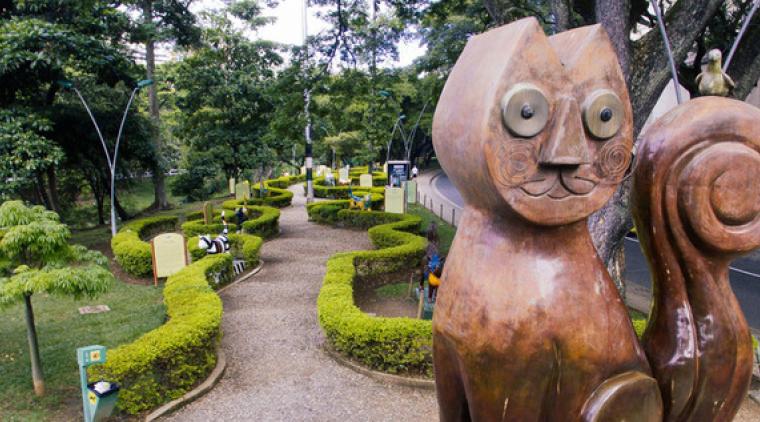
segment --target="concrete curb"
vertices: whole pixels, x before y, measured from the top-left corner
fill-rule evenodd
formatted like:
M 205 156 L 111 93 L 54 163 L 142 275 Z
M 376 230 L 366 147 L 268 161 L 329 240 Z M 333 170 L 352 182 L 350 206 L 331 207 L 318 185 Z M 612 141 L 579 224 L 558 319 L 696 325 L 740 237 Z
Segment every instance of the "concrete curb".
M 377 371 L 368 368 L 352 361 L 335 350 L 326 343 L 323 347 L 324 352 L 338 363 L 361 374 L 382 382 L 415 388 L 430 390 L 435 390 L 435 381 L 401 376 Z
M 461 212 L 463 208 L 452 201 L 449 198 L 442 194 L 436 186 L 435 182 L 437 178 L 444 174 L 442 170 L 437 170 L 435 174 L 429 179 L 429 183 L 428 185 L 432 192 L 441 200 L 447 203 L 451 208 L 455 208 Z
M 227 285 L 216 291 L 218 295 L 228 288 L 248 279 L 259 272 L 263 268 L 264 261 L 260 259 L 259 265 L 255 268 L 239 278 Z
M 226 357 L 220 346 L 217 351 L 217 364 L 207 379 L 195 388 L 185 394 L 181 397 L 163 405 L 149 414 L 144 418 L 145 422 L 151 422 L 176 410 L 202 396 L 213 388 L 223 375 L 227 366 Z

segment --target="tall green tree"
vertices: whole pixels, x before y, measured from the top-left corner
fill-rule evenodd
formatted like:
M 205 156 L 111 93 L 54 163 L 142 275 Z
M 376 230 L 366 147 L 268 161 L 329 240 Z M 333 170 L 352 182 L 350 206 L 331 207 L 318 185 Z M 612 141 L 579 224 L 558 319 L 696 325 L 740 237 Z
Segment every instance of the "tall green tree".
M 268 145 L 265 136 L 269 122 L 269 116 L 275 108 L 271 95 L 278 95 L 269 89 L 274 79 L 274 68 L 283 63 L 276 44 L 266 41 L 251 41 L 239 30 L 235 29 L 229 15 L 224 11 L 216 14 L 205 14 L 204 19 L 207 25 L 203 32 L 202 45 L 190 51 L 188 56 L 176 66 L 172 75 L 177 91 L 176 105 L 183 113 L 179 123 L 179 131 L 192 153 L 188 155 L 190 173 L 180 177 L 180 181 L 198 176 L 192 172 L 198 167 L 209 168 L 206 163 L 211 163 L 227 177 L 238 177 L 247 169 L 258 169 L 272 165 L 272 145 Z M 262 22 L 251 15 L 251 28 L 257 28 Z
M 133 10 L 138 11 L 141 16 L 132 35 L 132 41 L 144 44 L 145 48 L 146 74 L 146 79 L 155 79 L 156 63 L 156 43 L 173 41 L 180 46 L 189 46 L 196 45 L 200 38 L 200 29 L 197 24 L 196 16 L 188 9 L 193 0 L 132 0 L 127 2 Z M 148 88 L 149 106 L 149 112 L 155 126 L 153 137 L 154 147 L 160 157 L 164 148 L 161 133 L 160 106 L 158 96 L 159 84 L 153 84 Z M 156 160 L 153 170 L 154 196 L 154 207 L 158 209 L 164 209 L 169 206 L 166 192 L 166 187 L 164 174 L 165 168 L 161 160 Z
M 58 97 L 59 87 L 56 81 L 75 75 L 88 78 L 99 84 L 114 86 L 119 81 L 134 83 L 132 75 L 136 68 L 125 50 L 120 47 L 128 31 L 128 20 L 125 14 L 116 8 L 116 3 L 103 0 L 87 0 L 79 2 L 63 2 L 52 0 L 32 0 L 21 2 L 13 2 L 0 9 L 0 107 L 4 111 L 0 123 L 0 176 L 6 185 L 2 192 L 6 197 L 10 194 L 17 195 L 21 192 L 30 192 L 29 198 L 59 212 L 63 208 L 59 199 L 57 168 L 62 161 L 61 150 L 55 141 L 55 131 L 51 130 L 52 115 L 50 109 Z M 26 157 L 23 163 L 19 161 L 19 157 Z
M 20 201 L 8 201 L 0 205 L 0 307 L 24 301 L 34 391 L 37 396 L 44 395 L 45 387 L 32 304 L 32 294 L 43 292 L 56 295 L 79 297 L 84 296 L 93 297 L 106 291 L 115 279 L 107 268 L 107 260 L 101 253 L 88 250 L 81 246 L 68 245 L 70 234 L 68 227 L 60 222 L 57 213 L 45 210 L 42 206 L 27 207 Z

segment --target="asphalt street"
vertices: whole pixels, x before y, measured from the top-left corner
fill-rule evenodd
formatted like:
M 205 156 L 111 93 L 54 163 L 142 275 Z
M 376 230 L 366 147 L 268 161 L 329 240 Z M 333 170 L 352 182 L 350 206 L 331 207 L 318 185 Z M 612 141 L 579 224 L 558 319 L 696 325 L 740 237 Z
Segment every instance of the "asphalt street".
M 755 251 L 752 255 L 735 260 L 732 264 L 729 273 L 729 278 L 734 292 L 744 312 L 749 325 L 755 329 L 760 329 L 760 252 Z M 626 266 L 625 276 L 628 281 L 639 285 L 651 291 L 651 277 L 646 261 L 636 239 L 626 238 L 625 246 Z M 461 208 L 464 204 L 462 197 L 445 174 L 441 173 L 433 182 L 438 192 L 451 202 Z

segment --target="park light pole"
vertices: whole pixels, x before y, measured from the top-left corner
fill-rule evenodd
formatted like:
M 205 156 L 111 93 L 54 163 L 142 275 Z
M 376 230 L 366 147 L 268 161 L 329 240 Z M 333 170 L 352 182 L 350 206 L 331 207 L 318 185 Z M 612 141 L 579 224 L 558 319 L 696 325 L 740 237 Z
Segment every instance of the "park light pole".
M 65 80 L 58 81 L 58 84 L 65 89 L 74 91 L 85 108 L 95 128 L 103 149 L 106 158 L 110 173 L 110 208 L 111 232 L 113 237 L 116 233 L 115 190 L 115 182 L 116 166 L 121 136 L 122 134 L 128 112 L 136 94 L 140 89 L 153 84 L 153 80 L 149 79 L 145 79 L 138 82 L 132 91 L 129 99 L 124 111 L 117 135 L 113 155 L 113 159 L 109 153 L 108 147 L 103 137 L 99 126 L 82 94 L 71 81 Z
M 399 117 L 396 121 L 388 143 L 386 162 L 389 160 L 390 148 L 396 128 L 398 127 L 401 133 L 405 151 L 405 159 L 409 162 L 411 153 L 411 147 L 422 117 L 426 109 L 430 102 L 429 98 L 424 104 L 412 129 L 408 135 L 404 132 L 401 122 L 405 117 L 400 111 Z M 403 110 L 401 105 L 390 90 L 380 90 L 377 94 L 383 97 L 391 99 Z
M 303 0 L 302 15 L 302 27 L 303 49 L 304 59 L 303 57 L 304 106 L 305 125 L 304 132 L 306 144 L 305 147 L 305 156 L 306 178 L 307 189 L 306 202 L 310 203 L 314 201 L 313 179 L 312 175 L 313 171 L 312 154 L 311 125 L 310 113 L 309 109 L 310 105 L 310 90 L 308 78 L 308 43 L 307 16 L 308 0 Z

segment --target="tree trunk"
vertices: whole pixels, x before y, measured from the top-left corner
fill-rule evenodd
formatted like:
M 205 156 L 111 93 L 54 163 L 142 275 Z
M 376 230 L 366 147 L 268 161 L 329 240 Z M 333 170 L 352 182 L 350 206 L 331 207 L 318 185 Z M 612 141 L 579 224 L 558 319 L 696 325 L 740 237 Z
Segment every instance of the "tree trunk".
M 557 33 L 568 30 L 570 27 L 570 9 L 568 4 L 568 0 L 550 0 L 550 7 L 553 17 L 553 32 Z
M 621 68 L 627 82 L 630 76 L 630 57 L 631 53 L 630 36 L 631 29 L 630 20 L 630 0 L 596 0 L 596 19 L 606 30 L 613 45 L 616 51 Z
M 35 172 L 36 182 L 36 187 L 37 193 L 45 207 L 50 210 L 52 210 L 52 205 L 47 193 L 44 179 L 39 171 Z
M 115 207 L 117 213 L 120 219 L 123 221 L 127 220 L 131 218 L 124 208 L 121 205 L 118 199 L 118 195 L 115 195 L 114 199 Z
M 39 352 L 36 329 L 34 319 L 33 309 L 30 294 L 24 295 L 25 305 L 25 316 L 27 328 L 27 336 L 29 345 L 32 376 L 34 392 L 36 396 L 40 397 L 45 394 L 45 386 Z
M 631 63 L 636 63 L 636 66 L 631 67 L 628 82 L 634 117 L 634 137 L 637 138 L 645 122 L 663 90 L 671 78 L 667 55 L 662 38 L 656 27 L 634 43 L 631 53 Z M 685 60 L 688 53 L 696 39 L 704 30 L 710 20 L 723 2 L 722 0 L 679 0 L 668 9 L 664 18 L 674 57 L 677 66 Z
M 52 210 L 59 214 L 61 213 L 60 202 L 58 193 L 56 172 L 54 167 L 50 166 L 47 170 L 48 191 Z
M 161 163 L 161 157 L 162 143 L 160 131 L 160 120 L 159 107 L 157 95 L 157 84 L 154 79 L 155 71 L 155 42 L 152 32 L 148 37 L 145 43 L 146 49 L 146 59 L 147 79 L 154 80 L 154 83 L 148 87 L 149 101 L 149 110 L 152 121 L 154 125 L 153 141 L 156 157 L 155 164 L 152 169 L 153 173 L 152 181 L 153 179 L 155 197 L 153 207 L 157 209 L 164 209 L 168 208 L 168 203 L 165 184 L 165 179 Z M 152 1 L 145 1 L 143 5 L 143 20 L 145 24 L 152 23 L 153 19 L 152 12 Z
M 760 77 L 760 41 L 760 9 L 754 16 L 736 51 L 733 59 L 729 67 L 727 72 L 734 80 L 736 84 L 733 95 L 736 99 L 744 100 L 751 91 L 757 84 Z
M 607 31 L 616 50 L 622 68 L 627 80 L 634 117 L 634 139 L 638 138 L 639 133 L 664 88 L 671 78 L 666 51 L 659 31 L 653 29 L 632 45 L 629 38 L 630 30 L 629 22 L 630 0 L 597 0 L 596 12 L 597 18 Z M 631 178 L 622 183 L 609 202 L 589 219 L 589 228 L 599 256 L 607 266 L 621 294 L 624 295 L 624 282 L 620 268 L 624 268 L 624 263 L 620 261 L 624 237 L 634 225 L 629 210 L 629 199 L 631 187 Z M 676 63 L 682 63 L 694 42 L 702 32 L 720 4 L 720 0 L 695 0 L 691 1 L 679 0 L 667 11 L 666 24 Z
M 97 209 L 98 215 L 98 225 L 105 225 L 104 214 L 104 194 L 95 190 L 94 186 L 91 185 L 96 202 Z

